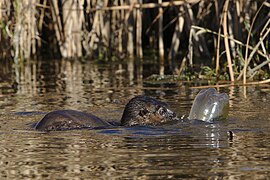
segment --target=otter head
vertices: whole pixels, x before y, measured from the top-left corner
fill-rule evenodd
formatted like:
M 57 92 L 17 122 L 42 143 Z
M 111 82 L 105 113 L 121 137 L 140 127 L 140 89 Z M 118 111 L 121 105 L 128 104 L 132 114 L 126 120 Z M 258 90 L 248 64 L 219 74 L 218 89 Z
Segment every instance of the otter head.
M 137 96 L 130 100 L 126 106 L 121 119 L 121 124 L 124 126 L 145 125 L 157 125 L 168 122 L 178 120 L 178 119 L 175 113 L 169 109 L 167 104 L 150 97 L 144 96 Z

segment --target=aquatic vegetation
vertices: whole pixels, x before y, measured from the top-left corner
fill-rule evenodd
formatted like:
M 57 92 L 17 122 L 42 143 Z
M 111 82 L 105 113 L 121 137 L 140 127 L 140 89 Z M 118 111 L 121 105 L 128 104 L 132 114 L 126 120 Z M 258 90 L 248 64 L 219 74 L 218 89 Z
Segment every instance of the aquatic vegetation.
M 267 74 L 270 68 L 266 66 L 270 63 L 269 54 L 269 27 L 270 23 L 269 12 L 269 1 L 231 1 L 227 0 L 221 1 L 190 1 L 174 1 L 166 2 L 160 1 L 153 3 L 146 1 L 104 1 L 100 0 L 86 1 L 69 0 L 65 1 L 52 1 L 36 0 L 32 1 L 4 0 L 0 2 L 1 13 L 0 18 L 1 25 L 0 40 L 0 59 L 12 58 L 16 64 L 34 57 L 57 57 L 77 59 L 83 58 L 88 60 L 98 59 L 105 62 L 136 57 L 137 63 L 142 63 L 149 49 L 154 49 L 155 64 L 159 65 L 159 72 L 161 76 L 168 74 L 191 77 L 189 74 L 202 72 L 205 66 L 210 67 L 207 76 L 217 77 L 215 79 L 242 80 L 245 85 L 248 80 L 267 78 L 267 76 L 258 74 Z

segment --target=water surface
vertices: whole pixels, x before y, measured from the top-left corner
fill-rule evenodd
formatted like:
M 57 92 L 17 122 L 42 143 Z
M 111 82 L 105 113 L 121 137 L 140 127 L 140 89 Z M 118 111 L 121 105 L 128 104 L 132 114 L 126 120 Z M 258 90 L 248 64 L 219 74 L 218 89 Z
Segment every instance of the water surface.
M 218 92 L 227 92 L 230 98 L 230 105 L 229 120 L 211 123 L 196 121 L 189 122 L 184 121 L 177 124 L 158 127 L 132 127 L 128 128 L 118 127 L 106 129 L 91 130 L 87 129 L 45 133 L 32 130 L 29 126 L 43 117 L 46 112 L 59 109 L 74 109 L 92 113 L 109 121 L 116 122 L 120 120 L 123 109 L 128 100 L 136 95 L 145 94 L 166 102 L 181 116 L 187 116 L 191 107 L 193 100 L 200 89 L 192 87 L 202 84 L 180 82 L 160 83 L 145 82 L 141 79 L 148 74 L 138 74 L 138 67 L 134 67 L 130 64 L 118 64 L 104 65 L 66 61 L 53 61 L 45 63 L 39 62 L 21 67 L 13 68 L 12 72 L 5 69 L 1 70 L 0 91 L 0 177 L 14 179 L 30 178 L 57 179 L 134 179 L 209 179 L 267 179 L 270 171 L 270 148 L 269 85 L 243 87 L 233 86 L 218 88 Z M 227 130 L 233 131 L 235 135 L 233 140 L 228 139 Z M 152 72 L 159 71 L 153 68 Z

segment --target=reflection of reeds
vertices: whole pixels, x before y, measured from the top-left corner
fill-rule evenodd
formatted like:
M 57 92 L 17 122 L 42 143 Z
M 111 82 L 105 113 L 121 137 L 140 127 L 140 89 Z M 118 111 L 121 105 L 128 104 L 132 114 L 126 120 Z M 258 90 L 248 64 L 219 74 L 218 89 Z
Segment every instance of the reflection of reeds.
M 270 5 L 268 1 L 235 0 L 211 1 L 202 0 L 174 1 L 167 2 L 160 0 L 154 3 L 150 3 L 142 0 L 120 0 L 116 1 L 102 0 L 71 0 L 59 1 L 37 0 L 33 1 L 23 0 L 2 0 L 0 4 L 0 21 L 1 25 L 0 40 L 0 57 L 4 58 L 12 55 L 16 63 L 21 59 L 28 59 L 32 56 L 44 53 L 41 49 L 50 50 L 65 58 L 70 58 L 86 56 L 91 57 L 98 57 L 104 59 L 113 59 L 112 57 L 132 57 L 136 55 L 139 59 L 143 59 L 143 49 L 147 47 L 158 48 L 158 52 L 160 68 L 160 75 L 164 74 L 164 67 L 167 58 L 171 71 L 175 73 L 185 73 L 186 61 L 193 67 L 197 65 L 207 65 L 215 68 L 216 74 L 228 74 L 232 82 L 236 76 L 245 83 L 248 78 L 253 78 L 255 74 L 262 70 L 268 70 L 265 65 L 269 64 L 269 43 Z M 180 49 L 190 53 L 179 53 Z

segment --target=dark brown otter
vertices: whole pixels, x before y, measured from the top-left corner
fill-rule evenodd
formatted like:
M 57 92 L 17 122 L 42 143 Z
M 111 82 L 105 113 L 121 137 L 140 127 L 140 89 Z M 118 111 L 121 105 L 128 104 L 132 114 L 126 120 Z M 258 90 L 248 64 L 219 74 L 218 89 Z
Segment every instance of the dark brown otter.
M 150 97 L 144 96 L 136 96 L 129 101 L 126 106 L 121 119 L 121 125 L 125 126 L 146 125 L 158 125 L 169 122 L 178 120 L 177 116 L 173 111 L 169 110 L 167 104 Z M 35 125 L 35 129 L 40 130 L 46 131 L 57 130 L 62 130 L 82 128 L 106 128 L 113 127 L 113 125 L 99 118 L 92 114 L 73 110 L 57 110 L 59 111 L 54 111 L 47 114 Z
M 110 127 L 111 125 L 107 122 L 103 120 L 92 114 L 73 110 L 58 110 L 56 111 L 52 111 L 47 114 L 35 125 L 35 129 L 45 131 L 60 130 L 75 129 L 87 127 L 94 127 L 92 128 L 101 127 Z
M 121 120 L 121 125 L 125 126 L 144 125 L 157 125 L 175 120 L 179 120 L 178 119 L 175 113 L 169 109 L 167 104 L 150 97 L 144 96 L 137 96 L 135 97 L 129 101 L 124 110 Z

